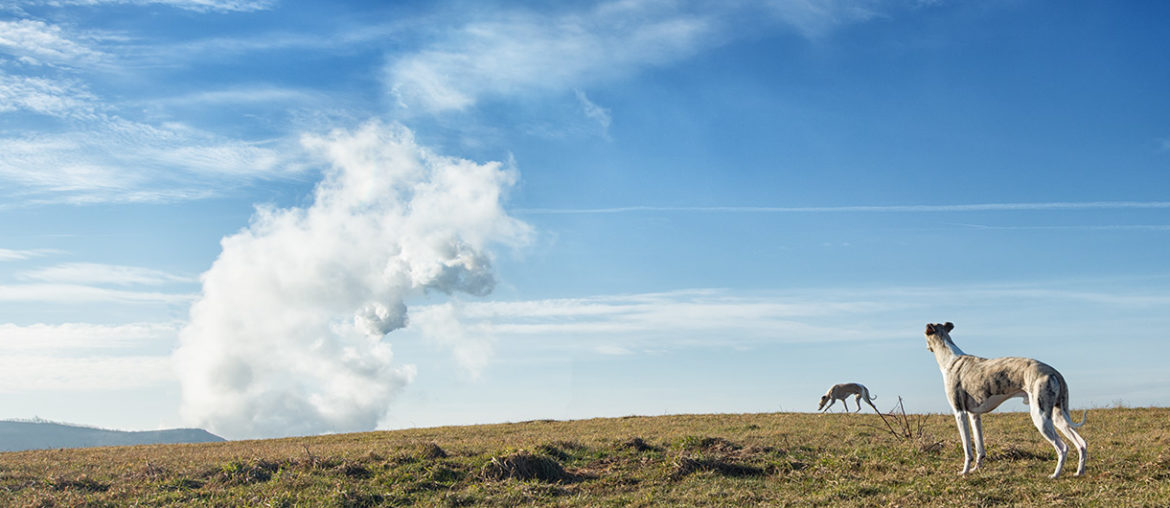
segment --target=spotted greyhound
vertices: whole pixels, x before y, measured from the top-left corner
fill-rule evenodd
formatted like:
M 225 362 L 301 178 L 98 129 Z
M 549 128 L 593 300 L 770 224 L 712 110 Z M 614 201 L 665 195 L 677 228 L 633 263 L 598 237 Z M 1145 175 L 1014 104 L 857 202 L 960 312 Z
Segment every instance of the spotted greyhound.
M 1049 478 L 1058 478 L 1066 459 L 1067 446 L 1057 433 L 1057 429 L 1074 444 L 1080 457 L 1076 476 L 1083 475 L 1087 456 L 1087 442 L 1073 429 L 1084 425 L 1087 410 L 1080 424 L 1073 424 L 1068 412 L 1069 398 L 1068 386 L 1060 373 L 1050 366 L 1034 359 L 1015 357 L 1005 357 L 988 359 L 965 354 L 950 338 L 949 333 L 955 327 L 951 322 L 943 324 L 927 324 L 925 334 L 928 349 L 933 352 L 943 376 L 944 388 L 949 402 L 953 410 L 964 450 L 964 464 L 960 474 L 964 475 L 980 466 L 985 455 L 980 414 L 992 411 L 1008 398 L 1026 397 L 1033 423 L 1043 436 L 1057 450 L 1058 460 L 1055 471 Z M 974 433 L 975 465 L 971 467 L 971 442 L 968 426 L 968 418 Z

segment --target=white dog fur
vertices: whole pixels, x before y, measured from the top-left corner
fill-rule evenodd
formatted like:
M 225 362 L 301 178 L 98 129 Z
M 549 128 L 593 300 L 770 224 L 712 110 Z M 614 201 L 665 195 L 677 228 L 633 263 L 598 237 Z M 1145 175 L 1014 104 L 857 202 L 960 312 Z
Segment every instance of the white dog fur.
M 1049 478 L 1058 478 L 1066 459 L 1067 446 L 1057 433 L 1057 429 L 1074 444 L 1079 454 L 1077 477 L 1084 473 L 1087 456 L 1087 442 L 1073 429 L 1084 424 L 1087 411 L 1080 424 L 1073 424 L 1068 412 L 1069 391 L 1066 382 L 1060 373 L 1048 365 L 1033 359 L 1016 357 L 1006 357 L 989 359 L 968 355 L 956 346 L 948 334 L 955 326 L 949 322 L 943 324 L 927 324 L 925 333 L 928 349 L 933 352 L 943 376 L 944 388 L 955 417 L 964 451 L 964 465 L 960 474 L 965 474 L 980 467 L 985 455 L 980 415 L 992 411 L 1008 398 L 1025 397 L 1029 405 L 1032 421 L 1041 434 L 1056 449 L 1058 460 L 1055 471 Z M 975 464 L 971 465 L 971 430 L 974 434 Z
M 861 400 L 865 400 L 874 410 L 880 414 L 880 412 L 871 402 L 877 398 L 870 395 L 868 390 L 865 386 L 858 383 L 843 383 L 832 386 L 819 400 L 818 410 L 825 411 L 834 404 L 839 399 L 845 407 L 848 412 L 847 399 L 849 396 L 854 395 L 858 413 L 861 409 L 860 404 Z

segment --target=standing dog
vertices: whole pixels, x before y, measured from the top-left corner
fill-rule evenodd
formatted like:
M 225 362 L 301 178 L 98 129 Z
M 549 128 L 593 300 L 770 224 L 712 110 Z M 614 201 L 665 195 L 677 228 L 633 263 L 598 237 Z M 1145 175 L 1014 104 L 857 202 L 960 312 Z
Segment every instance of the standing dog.
M 857 406 L 857 411 L 861 411 L 860 401 L 864 399 L 874 410 L 880 414 L 880 412 L 871 402 L 877 398 L 871 396 L 868 390 L 865 386 L 858 383 L 845 383 L 833 385 L 820 399 L 818 409 L 822 411 L 826 410 L 834 404 L 838 400 L 840 399 L 848 412 L 847 399 L 850 395 L 855 395 L 855 402 Z
M 980 415 L 992 411 L 1008 398 L 1026 397 L 1033 423 L 1043 436 L 1057 450 L 1058 460 L 1055 471 L 1049 478 L 1058 478 L 1066 459 L 1067 446 L 1057 433 L 1057 429 L 1074 444 L 1080 457 L 1076 476 L 1083 475 L 1087 456 L 1087 443 L 1073 428 L 1084 425 L 1087 410 L 1080 424 L 1073 424 L 1068 413 L 1069 396 L 1067 384 L 1059 372 L 1047 364 L 1029 358 L 1007 357 L 988 359 L 965 354 L 950 338 L 949 333 L 955 327 L 951 322 L 943 324 L 927 324 L 925 333 L 928 349 L 933 352 L 943 376 L 944 388 L 955 417 L 964 451 L 964 464 L 960 475 L 979 468 L 985 455 Z M 975 467 L 971 467 L 971 442 L 968 426 L 968 418 L 974 433 Z

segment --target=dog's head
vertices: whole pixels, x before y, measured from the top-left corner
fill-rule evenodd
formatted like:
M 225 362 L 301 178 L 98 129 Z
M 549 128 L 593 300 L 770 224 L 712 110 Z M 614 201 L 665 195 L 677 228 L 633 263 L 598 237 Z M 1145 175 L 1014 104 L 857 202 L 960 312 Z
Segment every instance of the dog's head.
M 934 352 L 936 346 L 941 347 L 947 343 L 953 344 L 949 336 L 949 332 L 954 329 L 954 324 L 950 322 L 942 324 L 927 324 L 925 333 L 928 350 Z
M 829 394 L 824 394 L 820 399 L 818 406 L 818 410 L 822 410 L 825 406 L 830 400 L 831 398 Z

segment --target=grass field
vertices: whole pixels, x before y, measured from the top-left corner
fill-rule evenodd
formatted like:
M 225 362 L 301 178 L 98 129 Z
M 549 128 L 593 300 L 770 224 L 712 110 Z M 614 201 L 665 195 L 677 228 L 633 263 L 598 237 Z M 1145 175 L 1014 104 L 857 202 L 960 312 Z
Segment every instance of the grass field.
M 963 478 L 956 475 L 963 460 L 951 415 L 908 415 L 892 433 L 877 415 L 784 413 L 631 417 L 574 421 L 544 421 L 205 444 L 36 451 L 0 454 L 0 505 L 7 506 L 193 506 L 456 506 L 491 505 L 640 506 L 652 505 L 981 506 L 1170 506 L 1170 408 L 1126 409 L 1092 409 L 1081 432 L 1088 441 L 1090 457 L 1085 477 L 1075 477 L 1075 453 L 1071 452 L 1062 479 L 1048 480 L 1056 455 L 1035 430 L 1026 413 L 993 413 L 984 417 L 988 457 L 983 468 Z

